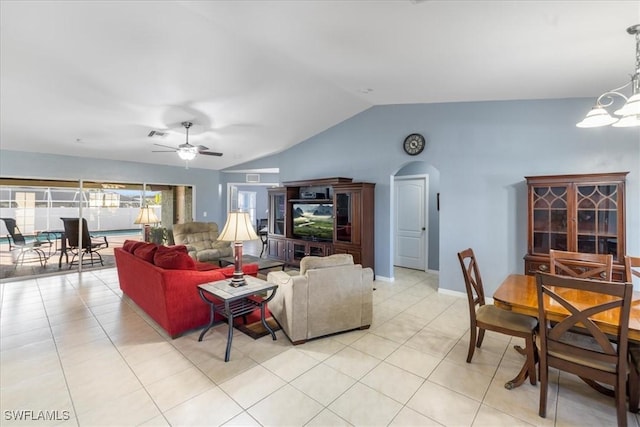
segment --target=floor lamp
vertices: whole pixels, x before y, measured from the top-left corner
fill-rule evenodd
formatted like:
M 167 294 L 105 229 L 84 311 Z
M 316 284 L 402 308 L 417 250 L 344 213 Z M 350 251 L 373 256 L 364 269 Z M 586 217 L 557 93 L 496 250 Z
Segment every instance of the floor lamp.
M 234 242 L 234 273 L 230 285 L 234 287 L 243 286 L 247 284 L 242 270 L 242 255 L 243 241 L 256 240 L 259 238 L 254 229 L 248 212 L 242 212 L 233 211 L 228 213 L 227 221 L 217 240 Z

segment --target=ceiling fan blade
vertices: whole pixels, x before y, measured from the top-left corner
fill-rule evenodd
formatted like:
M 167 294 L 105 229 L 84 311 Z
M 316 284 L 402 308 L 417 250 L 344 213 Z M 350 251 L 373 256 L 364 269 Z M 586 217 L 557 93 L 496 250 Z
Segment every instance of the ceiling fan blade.
M 169 146 L 155 143 L 152 145 L 155 145 L 161 147 L 168 148 L 174 151 L 176 151 L 178 150 L 174 147 Z
M 219 156 L 217 157 L 223 156 L 223 153 L 216 152 L 204 151 L 200 151 L 199 154 L 213 156 Z
M 209 148 L 205 146 L 201 145 L 197 145 L 198 151 L 205 151 L 209 150 Z

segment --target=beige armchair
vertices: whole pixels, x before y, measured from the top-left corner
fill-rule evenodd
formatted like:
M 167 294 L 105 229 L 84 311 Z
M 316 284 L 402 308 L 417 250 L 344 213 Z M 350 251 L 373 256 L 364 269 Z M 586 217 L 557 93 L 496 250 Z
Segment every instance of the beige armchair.
M 219 232 L 218 225 L 214 222 L 191 222 L 182 224 L 173 224 L 173 235 L 175 244 L 187 246 L 189 255 L 197 261 L 208 262 L 216 261 L 220 258 L 232 256 L 233 252 L 230 242 L 222 241 L 218 241 Z
M 354 265 L 352 255 L 337 254 L 326 257 L 307 256 L 301 260 L 299 275 L 291 275 L 281 271 L 268 272 L 267 281 L 279 285 L 274 298 L 268 304 L 268 308 L 287 336 L 295 345 L 304 343 L 306 340 L 326 335 L 358 328 L 367 329 L 372 322 L 373 274 L 372 268 L 362 268 L 360 264 Z

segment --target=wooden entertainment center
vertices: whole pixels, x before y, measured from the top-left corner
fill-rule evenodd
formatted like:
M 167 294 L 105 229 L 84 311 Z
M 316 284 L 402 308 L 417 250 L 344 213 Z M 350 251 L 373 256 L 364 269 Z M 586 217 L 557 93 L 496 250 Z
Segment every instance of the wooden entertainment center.
M 343 253 L 352 255 L 356 264 L 360 264 L 364 267 L 374 267 L 374 183 L 353 182 L 351 178 L 332 178 L 285 182 L 282 187 L 268 189 L 269 201 L 267 256 L 284 262 L 289 265 L 297 266 L 304 256 L 324 256 Z

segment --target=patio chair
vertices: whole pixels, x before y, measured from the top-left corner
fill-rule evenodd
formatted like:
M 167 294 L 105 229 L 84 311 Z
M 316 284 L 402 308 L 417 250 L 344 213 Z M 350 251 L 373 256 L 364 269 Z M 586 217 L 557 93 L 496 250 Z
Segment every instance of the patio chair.
M 30 241 L 27 240 L 18 227 L 15 219 L 11 218 L 1 218 L 4 222 L 8 232 L 7 238 L 8 238 L 10 252 L 15 252 L 14 259 L 14 268 L 24 263 L 25 257 L 29 254 L 36 255 L 41 266 L 45 267 L 48 257 L 43 249 L 52 247 L 52 242 L 46 237 L 42 237 L 43 240 L 39 240 L 38 237 L 34 238 Z
M 108 247 L 107 236 L 91 236 L 88 227 L 86 219 L 82 218 L 82 247 L 80 247 L 80 222 L 78 218 L 61 218 L 64 224 L 64 228 L 66 243 L 66 250 L 72 253 L 72 258 L 69 264 L 69 268 L 75 265 L 80 264 L 85 265 L 85 256 L 89 254 L 90 260 L 86 262 L 93 267 L 95 261 L 99 261 L 101 266 L 104 266 L 102 257 L 98 251 Z
M 627 358 L 629 321 L 633 287 L 630 283 L 612 282 L 538 273 L 536 277 L 539 320 L 540 393 L 539 414 L 541 418 L 546 418 L 547 395 L 550 367 L 599 383 L 604 383 L 613 387 L 618 425 L 627 426 L 626 404 Z M 598 318 L 616 319 L 619 327 L 613 343 L 610 338 L 599 326 Z M 551 306 L 566 308 L 567 316 L 562 318 L 555 315 L 552 323 L 547 312 Z M 589 304 L 572 302 L 571 295 L 576 293 L 586 293 L 592 297 Z M 582 330 L 582 334 L 573 333 L 574 328 Z

